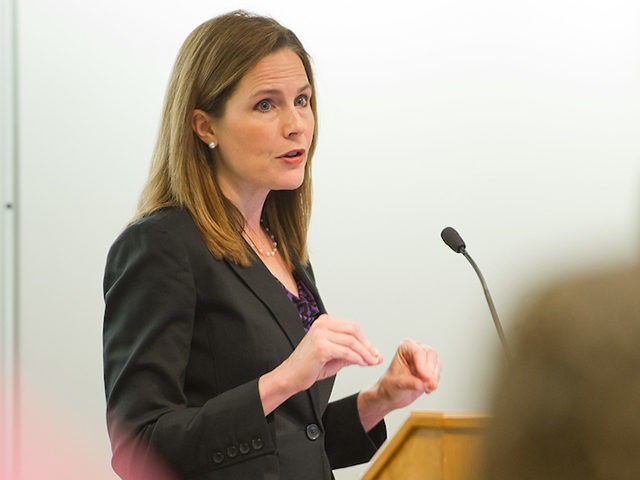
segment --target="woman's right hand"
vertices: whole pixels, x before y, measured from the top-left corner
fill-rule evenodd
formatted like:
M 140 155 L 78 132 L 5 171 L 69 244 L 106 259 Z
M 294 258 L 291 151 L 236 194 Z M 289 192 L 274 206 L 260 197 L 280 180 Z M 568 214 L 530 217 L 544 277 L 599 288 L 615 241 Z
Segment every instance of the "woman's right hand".
M 259 390 L 266 416 L 291 396 L 312 386 L 315 382 L 335 375 L 339 370 L 350 365 L 373 366 L 382 363 L 382 358 L 376 348 L 366 340 L 358 324 L 342 320 L 323 314 L 316 319 L 307 333 L 291 355 L 280 366 L 259 378 Z

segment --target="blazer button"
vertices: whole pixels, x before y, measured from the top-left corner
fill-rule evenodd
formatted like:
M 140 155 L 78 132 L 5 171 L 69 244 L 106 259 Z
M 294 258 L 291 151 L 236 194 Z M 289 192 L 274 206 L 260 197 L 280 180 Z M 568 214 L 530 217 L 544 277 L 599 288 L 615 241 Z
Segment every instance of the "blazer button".
M 250 447 L 249 443 L 245 442 L 244 442 L 239 445 L 239 450 L 241 454 L 245 455 L 250 452 Z
M 219 464 L 223 462 L 224 460 L 224 455 L 223 453 L 218 451 L 213 454 L 212 459 L 214 463 Z
M 263 448 L 264 444 L 263 445 L 263 440 L 259 437 L 257 437 L 252 440 L 252 446 L 254 450 L 259 450 Z
M 238 454 L 238 448 L 234 446 L 229 446 L 226 451 L 227 455 L 229 458 L 233 458 L 237 456 Z
M 308 438 L 309 439 L 313 441 L 317 440 L 320 436 L 321 430 L 320 432 L 320 428 L 315 424 L 313 423 L 306 426 L 306 434 Z

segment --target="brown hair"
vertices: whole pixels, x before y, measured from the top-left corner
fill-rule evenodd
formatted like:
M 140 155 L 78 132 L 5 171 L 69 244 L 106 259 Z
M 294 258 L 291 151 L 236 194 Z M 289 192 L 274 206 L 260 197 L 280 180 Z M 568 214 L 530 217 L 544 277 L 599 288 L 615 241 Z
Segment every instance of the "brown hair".
M 557 284 L 550 288 L 520 317 L 513 340 L 513 358 L 499 379 L 492 408 L 493 418 L 488 432 L 481 478 L 489 480 L 521 479 L 571 480 L 640 479 L 640 457 L 636 451 L 640 441 L 640 374 L 640 268 L 590 274 Z
M 217 258 L 225 258 L 244 265 L 250 264 L 248 248 L 240 235 L 245 222 L 241 214 L 222 193 L 216 180 L 215 165 L 215 150 L 210 150 L 198 137 L 192 128 L 192 111 L 201 109 L 218 118 L 224 115 L 226 103 L 245 74 L 262 58 L 280 49 L 290 49 L 302 60 L 312 90 L 316 93 L 309 56 L 295 34 L 272 19 L 239 10 L 213 18 L 197 27 L 187 38 L 179 51 L 168 86 L 160 128 L 152 160 L 150 175 L 140 198 L 135 220 L 167 206 L 181 206 L 189 212 L 212 254 Z M 284 261 L 291 267 L 293 263 L 292 255 L 302 263 L 308 262 L 306 240 L 311 208 L 311 162 L 317 139 L 316 95 L 312 95 L 310 105 L 316 119 L 313 137 L 308 156 L 302 185 L 294 190 L 269 192 L 263 211 L 263 219 L 278 240 Z

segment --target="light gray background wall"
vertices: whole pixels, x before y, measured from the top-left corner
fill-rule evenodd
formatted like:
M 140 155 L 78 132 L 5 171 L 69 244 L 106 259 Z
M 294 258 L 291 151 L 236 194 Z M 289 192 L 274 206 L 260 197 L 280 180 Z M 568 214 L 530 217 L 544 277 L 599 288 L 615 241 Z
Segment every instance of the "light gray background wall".
M 612 263 L 637 261 L 640 159 L 640 5 L 636 0 L 532 1 L 489 0 L 364 2 L 232 1 L 18 0 L 19 146 L 19 296 L 22 460 L 23 478 L 36 478 L 39 469 L 48 468 L 59 478 L 111 478 L 101 378 L 101 278 L 107 248 L 132 214 L 146 174 L 168 76 L 179 45 L 194 27 L 211 16 L 239 7 L 271 15 L 296 31 L 315 60 L 320 111 L 320 141 L 314 165 L 315 202 L 310 241 L 312 258 L 324 301 L 334 315 L 361 322 L 368 337 L 388 359 L 405 336 L 423 340 L 439 350 L 444 366 L 440 390 L 414 404 L 415 410 L 484 411 L 495 361 L 499 361 L 498 343 L 478 281 L 464 259 L 443 245 L 438 234 L 445 225 L 457 226 L 487 278 L 504 323 L 508 325 L 531 290 L 550 276 Z M 374 381 L 384 370 L 352 367 L 340 374 L 334 395 L 338 398 Z M 409 414 L 407 409 L 389 416 L 391 436 Z M 338 479 L 358 479 L 367 467 L 355 467 L 338 473 Z

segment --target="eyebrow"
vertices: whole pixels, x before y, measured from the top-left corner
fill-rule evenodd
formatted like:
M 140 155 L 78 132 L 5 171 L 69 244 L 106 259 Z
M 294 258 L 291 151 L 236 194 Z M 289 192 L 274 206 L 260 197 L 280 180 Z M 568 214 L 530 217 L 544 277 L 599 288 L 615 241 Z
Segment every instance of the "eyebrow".
M 252 93 L 250 97 L 265 96 L 274 96 L 279 95 L 283 92 L 278 89 L 261 89 L 263 90 L 258 90 Z M 302 87 L 298 90 L 297 94 L 299 94 L 306 90 L 312 90 L 311 84 L 307 83 Z

